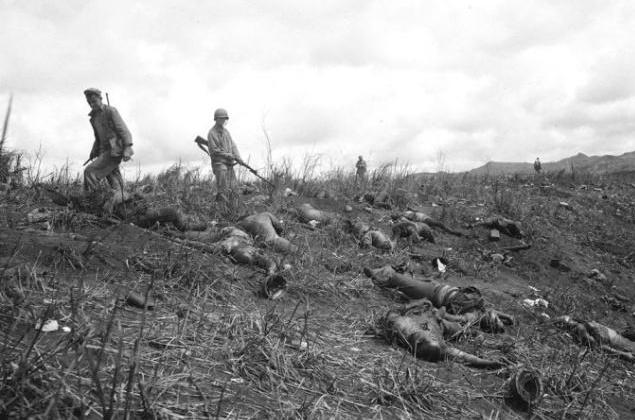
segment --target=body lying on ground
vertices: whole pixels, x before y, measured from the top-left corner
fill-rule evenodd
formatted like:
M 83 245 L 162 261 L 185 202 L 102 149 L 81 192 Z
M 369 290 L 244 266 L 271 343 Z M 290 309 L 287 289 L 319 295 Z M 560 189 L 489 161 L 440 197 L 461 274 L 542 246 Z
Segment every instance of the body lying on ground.
M 592 347 L 599 347 L 608 352 L 626 360 L 635 361 L 635 343 L 622 335 L 613 329 L 594 321 L 587 322 L 575 319 L 567 315 L 554 318 L 554 324 L 569 331 L 576 340 L 582 344 Z
M 259 249 L 255 247 L 252 237 L 244 231 L 233 226 L 229 226 L 221 229 L 220 231 L 186 232 L 184 236 L 190 240 L 204 243 L 209 242 L 213 242 L 211 246 L 214 251 L 227 255 L 236 262 L 242 264 L 251 265 L 265 269 L 270 274 L 275 272 L 276 265 L 272 259 L 268 257 Z
M 462 232 L 449 228 L 446 225 L 439 221 L 434 219 L 425 213 L 411 210 L 407 210 L 402 213 L 398 214 L 393 214 L 392 217 L 393 220 L 399 220 L 404 218 L 413 222 L 423 223 L 430 227 L 438 228 L 447 233 L 458 236 L 462 236 L 464 234 Z
M 365 201 L 370 204 L 377 208 L 385 209 L 390 210 L 392 207 L 392 200 L 386 188 L 376 193 L 366 193 L 359 197 L 358 201 Z
M 298 218 L 301 222 L 305 223 L 309 223 L 310 221 L 314 220 L 323 224 L 328 224 L 336 218 L 334 214 L 314 208 L 311 204 L 307 203 L 303 203 L 295 210 Z
M 484 331 L 493 332 L 504 332 L 504 326 L 514 324 L 513 316 L 491 309 L 486 309 L 484 300 L 479 290 L 474 287 L 461 288 L 439 283 L 431 280 L 425 281 L 398 272 L 388 265 L 377 269 L 364 268 L 364 272 L 379 287 L 394 289 L 402 293 L 410 299 L 427 299 L 437 308 L 445 308 L 448 317 L 457 322 L 480 326 Z
M 370 225 L 358 219 L 352 220 L 344 220 L 344 228 L 355 237 L 359 242 L 361 247 L 368 247 L 372 246 L 384 250 L 390 251 L 394 249 L 395 243 L 385 234 L 381 231 L 376 229 L 372 229 Z
M 264 212 L 249 216 L 239 221 L 238 225 L 248 233 L 252 235 L 255 239 L 263 241 L 267 245 L 279 252 L 294 253 L 299 249 L 286 239 L 278 235 L 283 231 L 282 222 L 271 213 L 267 212 Z
M 392 228 L 393 235 L 392 239 L 395 240 L 399 238 L 407 238 L 408 240 L 416 243 L 424 241 L 424 240 L 435 244 L 435 240 L 431 228 L 426 223 L 413 221 L 409 220 L 404 217 L 400 217 Z
M 436 362 L 448 359 L 453 359 L 474 367 L 487 368 L 498 368 L 502 366 L 501 362 L 478 357 L 447 345 L 444 338 L 456 337 L 464 330 L 462 326 L 452 318 L 448 319 L 448 315 L 443 309 L 439 310 L 427 299 L 419 299 L 397 309 L 390 309 L 380 323 L 381 332 L 390 342 L 396 342 L 407 349 L 416 356 L 431 362 Z
M 144 195 L 137 193 L 131 194 L 118 192 L 110 190 L 99 190 L 84 194 L 66 196 L 56 191 L 48 190 L 53 202 L 59 205 L 66 206 L 71 205 L 74 209 L 99 216 L 114 216 L 122 220 L 128 221 L 140 227 L 147 228 L 157 224 L 171 224 L 180 231 L 197 230 L 206 230 L 207 224 L 192 220 L 176 207 L 151 207 Z
M 513 238 L 522 239 L 524 235 L 522 231 L 520 222 L 513 221 L 513 220 L 502 217 L 492 217 L 477 223 L 472 226 L 484 226 L 491 229 L 496 229 L 505 234 Z

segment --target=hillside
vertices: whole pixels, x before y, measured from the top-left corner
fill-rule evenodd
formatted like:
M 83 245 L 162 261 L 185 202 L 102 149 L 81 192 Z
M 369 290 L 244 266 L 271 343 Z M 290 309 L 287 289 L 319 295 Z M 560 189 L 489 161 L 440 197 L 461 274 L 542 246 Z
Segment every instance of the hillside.
M 542 162 L 543 171 L 548 172 L 556 172 L 563 171 L 567 172 L 576 171 L 582 171 L 597 174 L 602 174 L 631 171 L 635 171 L 635 152 L 630 152 L 617 156 L 608 155 L 598 156 L 588 156 L 582 153 L 554 162 Z M 493 175 L 493 176 L 505 174 L 534 174 L 533 163 L 521 162 L 489 162 L 482 166 L 471 170 L 468 172 L 473 175 Z
M 553 321 L 561 316 L 601 323 L 633 339 L 635 303 L 635 179 L 631 175 L 595 177 L 577 185 L 572 177 L 560 175 L 541 187 L 527 179 L 497 180 L 447 174 L 440 180 L 419 185 L 405 178 L 386 179 L 372 176 L 376 189 L 388 184 L 392 208 L 362 200 L 353 177 L 299 183 L 292 178 L 281 181 L 299 196 L 258 188 L 245 188 L 234 211 L 228 212 L 215 204 L 208 180 L 196 180 L 175 172 L 128 187 L 141 193 L 151 207 L 171 206 L 208 225 L 206 232 L 191 232 L 164 221 L 142 227 L 136 221 L 59 205 L 59 194 L 71 195 L 80 187 L 64 183 L 15 188 L 4 192 L 0 206 L 0 347 L 0 416 L 11 418 L 325 418 L 572 419 L 585 418 L 626 419 L 635 416 L 635 365 L 632 357 L 586 341 Z M 437 283 L 480 290 L 485 301 L 483 316 L 462 325 L 460 333 L 445 338 L 447 345 L 496 363 L 488 369 L 470 367 L 454 356 L 430 362 L 410 354 L 419 351 L 404 344 L 410 337 L 387 335 L 389 315 L 408 303 L 407 294 L 363 273 L 388 265 L 421 286 Z M 255 250 L 276 263 L 276 274 L 286 281 L 286 291 L 274 300 L 262 290 L 271 277 L 263 268 L 242 264 L 212 243 L 222 228 L 239 224 L 239 216 L 267 210 L 282 220 L 280 234 L 299 249 L 283 255 L 269 242 L 255 238 Z M 405 214 L 407 207 L 428 213 L 427 240 L 397 239 L 392 249 L 381 250 L 374 237 L 368 242 L 352 233 L 345 220 L 359 220 L 391 236 L 393 214 Z M 535 375 L 522 391 L 537 397 L 526 407 L 510 386 L 523 370 Z M 502 227 L 500 241 L 489 240 L 490 229 L 482 225 L 489 218 L 523 228 L 520 232 Z M 308 221 L 298 209 L 307 202 L 328 214 L 322 222 Z M 496 313 L 512 315 L 513 324 L 493 329 L 487 320 Z M 420 324 L 422 335 L 432 324 Z M 433 313 L 445 317 L 447 308 Z

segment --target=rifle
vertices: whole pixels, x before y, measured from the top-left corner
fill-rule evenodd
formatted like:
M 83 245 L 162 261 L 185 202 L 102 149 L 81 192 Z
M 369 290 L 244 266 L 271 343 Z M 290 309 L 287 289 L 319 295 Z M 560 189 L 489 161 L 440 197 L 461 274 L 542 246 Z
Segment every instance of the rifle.
M 256 170 L 251 167 L 241 159 L 234 157 L 232 158 L 240 165 L 244 167 L 254 175 L 261 180 L 273 187 L 275 187 L 275 185 L 265 178 L 260 175 Z M 204 146 L 208 141 L 200 136 L 197 136 L 194 140 L 200 149 L 204 151 L 207 155 L 211 157 L 209 150 Z

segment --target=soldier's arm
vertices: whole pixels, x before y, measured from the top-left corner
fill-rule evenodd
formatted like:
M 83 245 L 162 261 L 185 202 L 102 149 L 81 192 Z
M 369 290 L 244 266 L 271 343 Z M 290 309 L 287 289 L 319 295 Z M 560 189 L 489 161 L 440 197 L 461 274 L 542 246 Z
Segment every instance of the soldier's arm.
M 132 146 L 133 143 L 131 134 L 116 108 L 111 107 L 111 116 L 113 124 L 114 129 L 118 136 L 118 137 L 122 139 L 124 149 L 126 147 Z
M 93 126 L 94 136 L 94 140 L 89 157 L 89 161 L 93 159 L 99 155 L 99 142 L 97 136 L 97 134 Z
M 229 132 L 227 134 L 230 140 L 231 144 L 231 148 L 232 148 L 231 152 L 233 156 L 236 160 L 242 160 L 239 152 L 238 149 Z
M 208 133 L 208 142 L 207 146 L 209 150 L 211 155 L 217 155 L 222 152 L 222 151 L 219 146 L 220 143 L 218 142 L 217 135 L 213 129 L 209 129 L 211 130 Z

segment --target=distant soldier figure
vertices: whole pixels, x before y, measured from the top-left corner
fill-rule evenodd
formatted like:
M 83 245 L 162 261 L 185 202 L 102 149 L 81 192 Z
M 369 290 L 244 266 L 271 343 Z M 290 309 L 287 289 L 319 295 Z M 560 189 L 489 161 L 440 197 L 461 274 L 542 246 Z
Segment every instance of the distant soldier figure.
M 233 167 L 241 158 L 238 150 L 229 132 L 225 127 L 229 118 L 226 109 L 219 108 L 215 110 L 214 115 L 215 125 L 209 130 L 207 142 L 203 143 L 209 150 L 211 158 L 212 169 L 216 179 L 218 191 L 217 199 L 227 199 L 227 193 L 231 192 L 235 186 L 236 180 L 235 172 Z
M 84 92 L 86 99 L 91 109 L 89 115 L 95 138 L 88 161 L 93 161 L 84 169 L 84 191 L 95 190 L 102 179 L 106 178 L 111 188 L 123 192 L 124 182 L 119 167 L 121 161 L 128 161 L 134 153 L 132 149 L 132 137 L 126 125 L 119 114 L 116 108 L 102 103 L 101 91 L 95 88 L 88 88 Z
M 365 182 L 367 173 L 367 165 L 362 156 L 358 156 L 358 160 L 356 163 L 356 183 L 361 182 Z
M 534 163 L 534 169 L 537 174 L 540 174 L 542 168 L 541 167 L 541 163 L 539 158 L 537 157 Z

